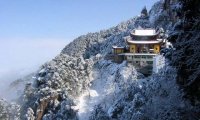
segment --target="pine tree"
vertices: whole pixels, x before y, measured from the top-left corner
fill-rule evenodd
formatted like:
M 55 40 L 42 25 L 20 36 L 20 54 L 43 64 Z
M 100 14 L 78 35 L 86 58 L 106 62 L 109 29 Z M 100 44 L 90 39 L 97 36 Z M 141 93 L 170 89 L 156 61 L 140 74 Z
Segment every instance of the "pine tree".
M 141 14 L 143 16 L 148 16 L 148 12 L 146 8 L 146 6 L 142 9 Z

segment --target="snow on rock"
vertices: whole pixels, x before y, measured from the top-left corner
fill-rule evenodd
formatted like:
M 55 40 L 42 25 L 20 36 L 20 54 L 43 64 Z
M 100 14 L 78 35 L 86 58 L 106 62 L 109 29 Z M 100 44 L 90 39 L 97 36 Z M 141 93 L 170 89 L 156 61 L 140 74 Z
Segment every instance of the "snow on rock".
M 49 119 L 50 116 L 56 119 L 60 118 L 65 119 L 69 118 L 74 119 L 76 119 L 76 111 L 71 108 L 75 105 L 73 100 L 76 96 L 81 94 L 89 85 L 90 81 L 89 80 L 90 75 L 93 64 L 93 62 L 92 58 L 90 59 L 76 58 L 63 54 L 61 54 L 51 61 L 43 65 L 36 75 L 35 78 L 35 82 L 32 84 L 28 84 L 25 88 L 24 95 L 20 98 L 22 99 L 24 103 L 22 105 L 22 113 L 25 114 L 27 110 L 31 108 L 35 114 L 34 113 L 34 117 L 38 120 L 43 119 Z M 28 116 L 20 116 L 24 119 L 28 118 L 26 117 Z
M 124 40 L 123 37 L 125 37 L 129 35 L 131 31 L 135 28 L 141 27 L 144 28 L 148 28 L 152 27 L 150 23 L 149 22 L 148 18 L 139 17 L 135 17 L 125 22 L 123 22 L 116 26 L 106 30 L 101 30 L 100 32 L 90 33 L 86 34 L 88 35 L 83 35 L 79 37 L 65 47 L 62 51 L 63 54 L 67 54 L 67 55 L 75 57 L 79 57 L 81 56 L 85 59 L 87 59 L 98 54 L 106 55 L 112 52 L 112 47 L 113 45 L 120 46 L 124 46 L 126 45 Z
M 200 17 L 199 13 L 200 9 L 200 1 L 192 0 L 186 1 L 176 0 L 178 1 L 180 5 L 178 5 L 172 6 L 175 8 L 175 12 L 178 16 L 180 20 L 176 20 L 172 31 L 170 32 L 169 39 L 172 42 L 175 49 L 173 50 L 170 58 L 173 65 L 177 67 L 178 72 L 177 83 L 184 87 L 183 88 L 185 92 L 185 97 L 189 98 L 194 106 L 198 106 L 200 107 L 200 59 L 200 52 L 199 48 L 200 42 L 199 43 L 200 36 L 199 32 L 200 30 L 200 26 L 199 28 L 200 22 Z
M 109 98 L 113 98 L 113 96 L 118 97 L 114 95 L 116 94 L 124 87 L 128 85 L 125 85 L 132 82 L 130 81 L 135 79 L 133 78 L 136 78 L 136 71 L 133 67 L 129 66 L 128 67 L 126 61 L 119 65 L 110 61 L 101 60 L 103 61 L 98 61 L 98 63 L 96 63 L 93 72 L 93 77 L 91 80 L 91 84 L 92 84 L 78 99 L 78 104 L 77 104 L 79 119 L 81 120 L 85 120 L 89 119 L 89 115 L 94 111 L 94 107 L 101 103 L 101 104 L 105 104 L 103 105 L 103 109 L 107 108 L 114 100 Z
M 180 91 L 175 79 L 176 77 L 176 72 L 173 68 L 169 67 L 164 68 L 166 69 L 161 70 L 159 74 L 155 74 L 147 78 L 137 80 L 133 80 L 133 82 L 128 84 L 126 88 L 125 85 L 120 91 L 113 96 L 108 96 L 106 97 L 110 99 L 102 102 L 98 104 L 104 109 L 100 109 L 100 111 L 104 111 L 105 115 L 110 119 L 125 120 L 123 119 L 129 120 L 134 119 L 138 120 L 139 119 L 148 119 L 152 120 L 157 119 L 157 120 L 170 119 L 193 119 L 193 115 L 190 115 L 191 111 L 195 110 L 188 102 L 182 99 L 183 95 L 183 91 Z M 97 108 L 96 110 L 93 110 L 93 112 L 90 118 L 94 118 L 95 112 L 99 113 Z M 95 116 L 96 118 L 91 120 L 96 120 L 100 116 Z M 105 108 L 104 105 L 108 105 Z M 190 113 L 187 112 L 190 111 Z
M 25 116 L 26 116 L 27 120 L 35 120 L 34 113 L 34 111 L 30 108 L 28 108 L 27 113 Z

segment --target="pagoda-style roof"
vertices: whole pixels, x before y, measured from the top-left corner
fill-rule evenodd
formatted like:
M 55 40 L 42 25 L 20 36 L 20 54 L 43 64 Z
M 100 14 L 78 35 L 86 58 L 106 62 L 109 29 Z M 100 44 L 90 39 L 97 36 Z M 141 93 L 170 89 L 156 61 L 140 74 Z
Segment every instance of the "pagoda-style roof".
M 159 34 L 157 33 L 156 32 L 154 29 L 143 29 L 141 30 L 139 29 L 135 30 L 130 34 L 130 36 L 125 37 L 125 42 L 126 40 L 127 44 L 159 44 L 165 41 L 162 40 L 164 39 L 158 39 Z
M 129 36 L 130 37 L 126 37 L 125 39 L 128 44 L 159 44 L 163 42 L 163 39 L 157 39 L 143 40 L 134 40 Z
M 131 34 L 131 38 L 134 40 L 140 41 L 141 40 L 156 40 L 158 37 L 157 33 L 156 35 L 147 35 L 149 36 L 145 35 L 147 36 L 142 36 Z
M 158 37 L 158 33 L 154 32 L 156 31 L 152 29 L 146 29 L 142 30 L 135 30 L 129 35 L 131 36 L 133 40 L 139 40 L 137 41 L 142 40 L 156 40 Z
M 131 41 L 127 40 L 127 43 L 134 44 L 158 44 L 162 42 L 163 41 Z
M 150 53 L 122 53 L 117 55 L 129 55 L 127 56 L 139 55 L 152 56 L 154 56 L 158 54 Z
M 140 36 L 153 36 L 158 34 L 156 33 L 155 29 L 136 29 L 134 30 L 133 31 L 131 34 L 133 35 Z

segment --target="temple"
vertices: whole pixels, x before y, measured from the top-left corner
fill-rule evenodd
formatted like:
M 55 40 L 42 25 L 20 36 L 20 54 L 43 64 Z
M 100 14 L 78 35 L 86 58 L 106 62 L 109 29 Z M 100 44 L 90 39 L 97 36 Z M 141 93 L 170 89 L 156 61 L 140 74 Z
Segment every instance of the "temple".
M 145 72 L 150 73 L 151 73 L 153 69 L 152 66 L 153 68 L 154 57 L 158 55 L 159 55 L 161 48 L 164 47 L 165 43 L 165 40 L 160 37 L 159 33 L 157 33 L 155 29 L 136 29 L 132 31 L 129 36 L 125 37 L 124 39 L 127 45 L 123 47 L 113 46 L 113 53 L 115 56 L 113 61 L 120 62 L 124 60 L 125 60 L 130 63 L 131 63 L 137 68 L 143 69 L 143 71 L 148 70 Z M 144 69 L 147 68 L 149 69 Z

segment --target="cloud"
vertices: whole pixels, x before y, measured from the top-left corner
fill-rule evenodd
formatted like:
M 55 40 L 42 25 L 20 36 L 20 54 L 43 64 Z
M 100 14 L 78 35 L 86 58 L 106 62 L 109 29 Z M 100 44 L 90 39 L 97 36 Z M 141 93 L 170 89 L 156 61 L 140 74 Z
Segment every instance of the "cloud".
M 8 89 L 9 84 L 15 80 L 20 78 L 31 73 L 35 71 L 39 68 L 39 66 L 46 62 L 51 60 L 52 59 L 61 52 L 61 51 L 69 42 L 69 40 L 59 39 L 13 39 L 11 40 L 0 40 L 1 41 L 0 48 L 0 61 L 1 65 L 0 70 L 0 97 L 6 97 L 7 99 L 14 98 L 8 95 L 10 94 L 4 92 Z

